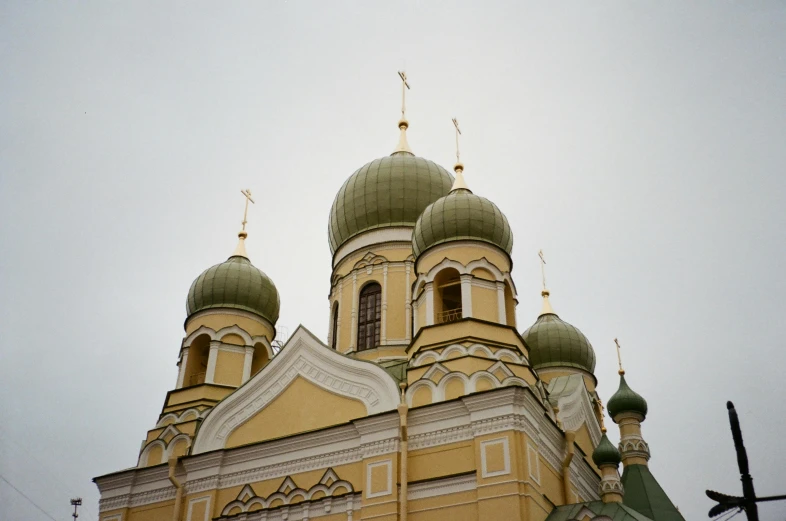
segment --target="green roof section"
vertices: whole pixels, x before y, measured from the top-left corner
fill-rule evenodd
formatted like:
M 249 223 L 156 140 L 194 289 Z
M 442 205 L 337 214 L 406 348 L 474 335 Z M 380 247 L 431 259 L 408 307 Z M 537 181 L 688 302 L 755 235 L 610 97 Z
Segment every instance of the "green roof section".
M 454 179 L 447 170 L 433 162 L 406 152 L 399 152 L 370 162 L 353 173 L 338 191 L 330 211 L 328 231 L 330 249 L 333 254 L 348 240 L 364 232 L 387 227 L 401 226 L 412 227 L 427 206 L 449 193 Z
M 654 521 L 685 521 L 685 519 L 673 504 L 646 465 L 635 464 L 626 466 L 621 479 L 624 489 L 624 495 L 623 504 L 647 516 Z
M 594 350 L 585 335 L 577 328 L 561 319 L 555 313 L 546 313 L 541 315 L 533 325 L 521 334 L 529 349 L 529 361 L 534 370 L 554 367 L 570 367 L 585 370 L 593 374 L 596 362 Z
M 583 519 L 583 514 L 587 514 L 586 509 L 594 515 L 591 517 L 602 516 L 606 516 L 614 521 L 654 521 L 622 503 L 604 503 L 599 500 L 594 501 L 565 505 L 554 508 L 545 521 L 573 521 L 577 519 Z
M 416 257 L 433 246 L 457 240 L 473 240 L 485 242 L 497 246 L 508 254 L 512 252 L 513 236 L 508 220 L 495 204 L 487 199 L 476 195 L 467 189 L 458 189 L 439 199 L 425 209 L 415 225 L 412 240 L 414 253 Z
M 196 278 L 189 289 L 186 306 L 188 317 L 198 312 L 209 309 L 228 308 L 246 311 L 260 316 L 275 326 L 279 316 L 280 305 L 279 294 L 273 282 L 264 272 L 253 266 L 247 257 L 233 256 L 226 261 L 210 267 Z
M 607 404 L 608 411 L 612 419 L 618 414 L 625 412 L 634 412 L 646 417 L 648 409 L 646 400 L 640 395 L 631 389 L 628 385 L 623 374 L 620 374 L 620 384 L 618 389 L 609 400 Z
M 606 465 L 611 465 L 618 466 L 621 461 L 621 456 L 619 450 L 609 440 L 605 432 L 604 432 L 598 445 L 592 453 L 592 459 L 597 466 Z

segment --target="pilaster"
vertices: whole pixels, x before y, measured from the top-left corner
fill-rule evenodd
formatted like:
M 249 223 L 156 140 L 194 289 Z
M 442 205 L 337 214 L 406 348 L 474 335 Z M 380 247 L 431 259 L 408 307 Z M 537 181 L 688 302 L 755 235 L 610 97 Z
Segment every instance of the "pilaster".
M 218 354 L 219 348 L 222 342 L 215 340 L 210 341 L 210 346 L 208 360 L 205 377 L 205 383 L 212 384 L 214 383 L 216 365 Z
M 472 282 L 473 276 L 470 274 L 465 274 L 460 276 L 461 286 L 462 310 L 462 318 L 468 318 L 472 317 Z
M 504 282 L 497 281 L 496 284 L 497 291 L 498 313 L 498 320 L 500 324 L 506 324 L 506 312 L 504 290 Z
M 182 349 L 180 361 L 178 365 L 179 367 L 176 388 L 182 388 L 184 383 L 184 379 L 187 365 L 189 350 L 188 346 Z
M 427 282 L 425 286 L 426 308 L 426 314 L 425 325 L 434 325 L 434 301 L 433 282 Z
M 254 351 L 254 347 L 250 346 L 245 346 L 245 353 L 243 369 L 241 384 L 244 383 L 250 379 Z

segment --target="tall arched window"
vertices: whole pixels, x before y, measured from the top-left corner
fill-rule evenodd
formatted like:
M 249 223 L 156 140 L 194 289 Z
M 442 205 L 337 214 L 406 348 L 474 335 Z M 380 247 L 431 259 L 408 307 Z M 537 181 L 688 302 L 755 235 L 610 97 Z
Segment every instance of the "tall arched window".
M 334 306 L 333 311 L 332 324 L 331 345 L 332 349 L 336 350 L 337 346 L 338 338 L 337 340 L 338 332 L 338 328 L 339 306 L 337 302 Z
M 381 316 L 381 286 L 375 282 L 364 287 L 360 293 L 359 302 L 358 325 L 358 351 L 374 348 L 378 346 L 380 342 Z

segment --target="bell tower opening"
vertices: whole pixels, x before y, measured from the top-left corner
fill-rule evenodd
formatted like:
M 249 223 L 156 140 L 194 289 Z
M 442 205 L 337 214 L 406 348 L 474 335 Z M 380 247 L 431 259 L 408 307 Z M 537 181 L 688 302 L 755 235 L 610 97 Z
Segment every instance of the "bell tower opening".
M 434 304 L 435 320 L 435 324 L 439 324 L 456 321 L 462 319 L 462 300 L 460 274 L 455 268 L 446 268 L 438 273 L 434 280 L 434 285 L 436 289 L 436 298 Z
M 183 380 L 183 387 L 188 387 L 205 383 L 205 379 L 208 362 L 210 347 L 210 338 L 207 334 L 196 337 L 188 348 L 188 355 L 185 373 Z

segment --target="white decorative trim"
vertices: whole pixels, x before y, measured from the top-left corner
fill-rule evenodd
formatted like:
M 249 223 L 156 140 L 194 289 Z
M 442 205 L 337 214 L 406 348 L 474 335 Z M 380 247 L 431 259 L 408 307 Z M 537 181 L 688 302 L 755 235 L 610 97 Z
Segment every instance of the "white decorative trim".
M 219 340 L 211 340 L 210 343 L 208 359 L 205 378 L 204 382 L 208 384 L 212 384 L 214 383 L 218 352 L 221 344 Z
M 230 433 L 265 407 L 283 391 L 297 377 L 301 377 L 333 393 L 360 401 L 366 406 L 368 415 L 396 409 L 399 401 L 399 394 L 396 384 L 384 370 L 376 365 L 351 359 L 337 353 L 323 344 L 304 328 L 300 326 L 273 360 L 240 388 L 215 406 L 205 418 L 194 443 L 193 454 L 224 448 Z
M 102 520 L 100 521 L 122 521 L 122 514 L 116 514 L 114 515 L 109 516 L 102 518 Z
M 407 499 L 411 501 L 475 490 L 477 489 L 477 482 L 476 473 L 469 474 L 414 484 L 408 487 Z
M 501 324 L 507 324 L 506 313 L 506 308 L 504 294 L 504 282 L 497 281 L 496 285 L 497 293 L 498 317 L 498 322 Z
M 460 276 L 460 283 L 462 303 L 462 318 L 470 318 L 473 316 L 472 307 L 472 275 L 465 274 Z
M 181 353 L 180 360 L 178 363 L 178 374 L 176 386 L 176 389 L 179 389 L 183 387 L 184 378 L 187 365 L 188 358 L 189 352 L 189 347 L 188 346 L 181 348 Z
M 405 264 L 406 275 L 405 282 L 405 343 L 410 343 L 412 336 L 412 290 L 411 281 L 412 263 L 408 261 Z
M 412 227 L 385 227 L 364 232 L 346 241 L 336 252 L 333 259 L 333 268 L 335 269 L 345 257 L 363 248 L 376 244 L 392 242 L 405 242 L 411 244 L 412 234 Z
M 508 439 L 507 437 L 481 441 L 480 443 L 481 463 L 481 476 L 484 478 L 506 475 L 510 473 L 510 457 Z M 487 448 L 494 445 L 502 445 L 504 467 L 502 470 L 494 471 L 489 471 L 487 466 L 486 455 Z
M 539 485 L 541 484 L 540 477 L 540 472 L 539 457 L 538 450 L 529 443 L 526 444 L 527 452 L 527 464 L 529 477 L 536 483 Z
M 188 503 L 187 521 L 209 521 L 210 517 L 210 501 L 211 497 L 208 495 L 190 499 Z M 206 502 L 204 520 L 197 520 L 192 518 L 193 509 L 194 505 L 201 502 Z
M 247 346 L 240 346 L 232 344 L 221 343 L 218 348 L 219 352 L 232 353 L 245 355 Z
M 274 326 L 267 320 L 256 314 L 242 310 L 227 308 L 218 308 L 216 309 L 207 309 L 196 313 L 187 319 L 185 326 L 187 328 L 189 323 L 204 316 L 217 315 L 225 315 L 236 316 L 246 318 L 262 324 L 274 331 Z M 200 327 L 184 338 L 181 346 L 189 346 L 195 338 L 203 334 L 207 334 L 211 340 L 217 340 L 220 338 L 215 330 L 205 326 Z
M 245 343 L 245 345 L 252 345 L 252 338 L 247 332 L 236 325 L 231 325 L 233 326 L 228 326 L 221 329 L 216 332 L 216 338 L 223 341 L 223 338 L 228 335 L 233 334 L 241 337 Z
M 365 497 L 369 499 L 388 495 L 392 494 L 392 460 L 378 461 L 380 462 L 368 463 L 366 466 L 366 484 Z M 383 466 L 387 467 L 387 480 L 386 487 L 384 490 L 376 492 L 371 492 L 372 488 L 372 469 Z
M 244 351 L 244 359 L 243 370 L 241 380 L 241 384 L 249 380 L 251 373 L 254 351 L 254 347 L 250 346 L 245 346 Z

